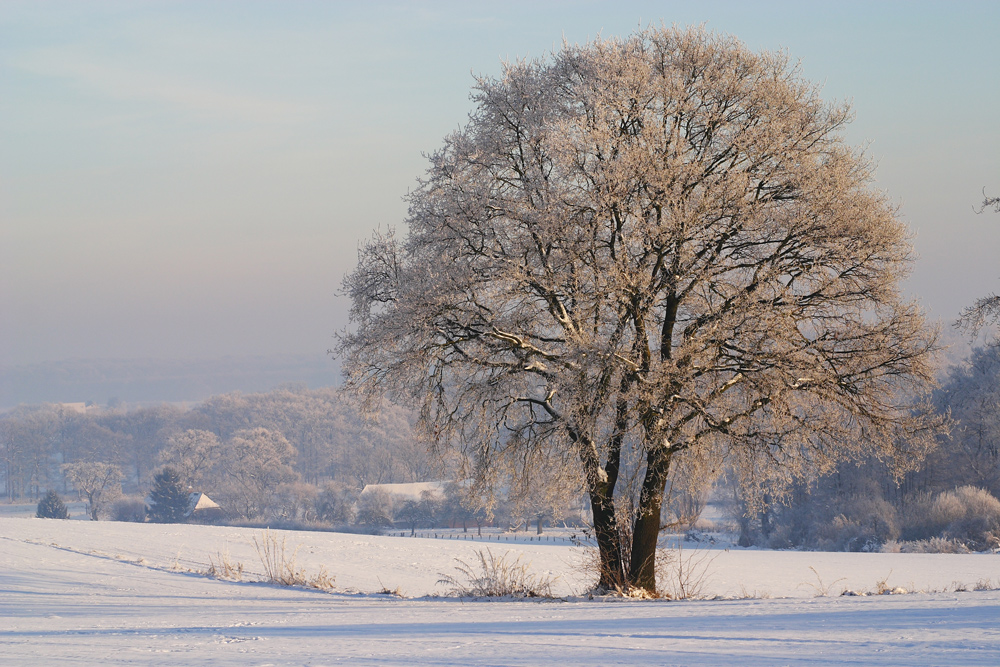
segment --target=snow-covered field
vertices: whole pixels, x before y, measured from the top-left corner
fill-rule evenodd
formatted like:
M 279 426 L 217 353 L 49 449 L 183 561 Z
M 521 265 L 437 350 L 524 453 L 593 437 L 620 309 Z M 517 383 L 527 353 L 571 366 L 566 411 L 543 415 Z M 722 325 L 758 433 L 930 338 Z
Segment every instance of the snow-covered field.
M 488 542 L 307 532 L 271 532 L 297 553 L 298 565 L 311 573 L 323 567 L 336 578 L 336 593 L 210 579 L 202 574 L 214 559 L 244 564 L 249 580 L 263 571 L 251 541 L 262 531 L 242 528 L 47 520 L 0 517 L 0 652 L 5 664 L 386 665 L 782 665 L 1000 665 L 1000 590 L 972 591 L 978 581 L 1000 587 L 1000 555 L 866 554 L 685 549 L 686 558 L 696 557 L 708 566 L 702 594 L 718 599 L 679 601 L 589 600 L 582 596 L 591 580 L 580 566 L 584 552 L 563 542 Z M 440 574 L 454 574 L 455 557 L 470 561 L 483 548 L 520 555 L 539 574 L 556 577 L 555 592 L 569 601 L 476 601 L 431 597 L 447 593 Z M 870 591 L 879 585 L 924 593 L 839 597 L 841 590 Z M 405 598 L 377 593 L 398 588 Z

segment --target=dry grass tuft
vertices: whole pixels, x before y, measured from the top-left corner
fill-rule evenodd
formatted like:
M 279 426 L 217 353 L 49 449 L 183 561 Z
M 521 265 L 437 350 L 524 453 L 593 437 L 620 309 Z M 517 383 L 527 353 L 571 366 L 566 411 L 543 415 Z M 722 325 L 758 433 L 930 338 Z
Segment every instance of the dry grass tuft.
M 438 583 L 449 586 L 451 594 L 460 597 L 483 598 L 508 597 L 519 598 L 553 598 L 551 587 L 554 580 L 548 577 L 537 576 L 530 572 L 530 563 L 521 563 L 521 556 L 513 557 L 509 551 L 500 556 L 494 555 L 490 549 L 476 551 L 477 559 L 470 564 L 456 557 L 455 575 L 442 575 Z
M 237 581 L 242 581 L 244 573 L 244 565 L 240 562 L 233 563 L 228 552 L 218 552 L 216 559 L 210 558 L 210 562 L 207 574 L 211 577 L 218 579 Z
M 809 568 L 813 573 L 816 578 L 816 583 L 809 582 L 805 582 L 799 585 L 799 587 L 809 586 L 815 591 L 815 597 L 826 597 L 830 595 L 833 587 L 846 579 L 845 577 L 839 578 L 828 584 L 825 584 L 816 569 L 811 566 Z
M 251 540 L 265 572 L 258 581 L 285 586 L 298 586 L 326 591 L 334 589 L 336 580 L 322 565 L 317 573 L 311 574 L 297 565 L 296 558 L 299 546 L 289 552 L 284 537 L 280 540 L 266 529 L 262 532 L 260 540 L 255 537 Z M 233 581 L 243 581 L 246 571 L 242 562 L 233 562 L 227 552 L 219 552 L 215 558 L 210 558 L 210 564 L 205 572 L 209 577 Z

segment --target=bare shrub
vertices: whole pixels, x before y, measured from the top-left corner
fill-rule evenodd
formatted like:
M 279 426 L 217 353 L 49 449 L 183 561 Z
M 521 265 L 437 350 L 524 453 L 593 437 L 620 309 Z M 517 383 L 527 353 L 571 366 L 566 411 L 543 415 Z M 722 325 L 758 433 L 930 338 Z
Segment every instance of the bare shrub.
M 951 554 L 968 553 L 971 552 L 965 545 L 956 540 L 939 537 L 933 537 L 929 539 L 908 541 L 900 543 L 900 551 L 903 553 L 947 553 Z
M 900 510 L 901 530 L 901 539 L 906 541 L 925 540 L 935 535 L 936 528 L 931 519 L 931 508 L 934 503 L 934 494 L 925 492 L 907 496 Z
M 456 557 L 455 575 L 442 575 L 438 583 L 449 586 L 451 594 L 460 597 L 482 598 L 486 597 L 553 598 L 551 588 L 555 580 L 546 576 L 539 576 L 530 572 L 530 563 L 522 563 L 521 556 L 513 557 L 509 551 L 500 556 L 495 556 L 490 549 L 476 550 L 476 560 L 470 563 Z
M 984 579 L 979 579 L 974 586 L 974 591 L 987 591 L 994 590 L 992 582 L 989 578 Z
M 893 553 L 903 553 L 903 544 L 896 540 L 891 540 L 882 545 L 879 553 L 884 553 L 888 554 Z
M 737 596 L 738 599 L 771 599 L 772 595 L 768 591 L 756 589 L 751 590 L 747 589 L 745 585 L 741 584 L 740 587 L 740 591 Z
M 377 594 L 403 598 L 404 596 L 402 590 L 398 585 L 394 588 L 390 588 L 381 581 L 381 579 L 378 579 L 380 587 L 381 587 Z
M 111 504 L 110 511 L 110 517 L 112 521 L 133 522 L 145 522 L 147 517 L 147 509 L 144 499 L 136 497 L 124 496 L 117 499 Z
M 296 560 L 299 547 L 288 553 L 286 546 L 286 538 L 282 537 L 280 543 L 277 537 L 268 530 L 262 532 L 260 541 L 254 536 L 253 544 L 263 567 L 265 580 L 271 583 L 289 586 L 303 584 L 305 579 L 304 571 L 299 569 L 296 564 Z
M 947 527 L 948 525 L 965 517 L 966 511 L 964 504 L 955 493 L 947 491 L 939 494 L 931 505 L 929 518 L 932 525 L 938 526 L 938 532 Z
M 704 590 L 711 566 L 718 554 L 707 550 L 684 551 L 679 545 L 676 550 L 662 549 L 657 551 L 657 579 L 660 583 L 658 593 L 660 597 L 677 600 L 701 598 L 704 594 Z
M 899 538 L 900 534 L 898 514 L 893 506 L 881 497 L 863 496 L 853 496 L 846 502 L 842 513 L 834 517 L 832 521 L 824 526 L 817 528 L 817 542 L 819 546 L 835 550 L 843 550 L 855 552 L 866 552 L 879 551 L 886 542 Z

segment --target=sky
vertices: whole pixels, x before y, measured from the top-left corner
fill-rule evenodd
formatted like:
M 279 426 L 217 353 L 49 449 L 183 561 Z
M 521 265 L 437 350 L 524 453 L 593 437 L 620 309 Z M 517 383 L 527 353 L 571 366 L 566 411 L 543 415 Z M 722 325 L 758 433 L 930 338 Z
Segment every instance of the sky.
M 857 117 L 844 134 L 852 145 L 865 145 L 879 163 L 876 186 L 888 192 L 911 228 L 918 259 L 904 288 L 935 319 L 947 323 L 976 298 L 1000 289 L 1000 214 L 973 212 L 984 193 L 1000 194 L 1000 3 L 994 2 L 369 2 L 4 2 L 0 2 L 0 365 L 36 364 L 70 359 L 209 358 L 223 356 L 326 352 L 336 331 L 347 325 L 348 302 L 338 294 L 342 278 L 354 265 L 358 243 L 377 227 L 400 226 L 407 210 L 403 198 L 426 168 L 425 157 L 468 117 L 473 74 L 497 76 L 504 59 L 544 57 L 563 43 L 628 34 L 651 23 L 698 25 L 735 35 L 754 49 L 787 50 L 807 78 L 822 85 L 824 100 L 851 100 Z

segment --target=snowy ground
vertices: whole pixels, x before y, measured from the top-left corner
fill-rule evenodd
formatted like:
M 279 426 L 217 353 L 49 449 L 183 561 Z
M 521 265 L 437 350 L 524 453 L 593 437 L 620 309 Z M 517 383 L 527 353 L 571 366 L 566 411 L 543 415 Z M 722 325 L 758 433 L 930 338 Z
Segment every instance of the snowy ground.
M 675 602 L 572 599 L 568 601 L 491 602 L 432 598 L 447 591 L 438 582 L 442 573 L 452 573 L 456 556 L 470 561 L 477 547 L 520 554 L 536 573 L 557 577 L 556 593 L 568 597 L 584 592 L 590 580 L 579 568 L 583 550 L 558 542 L 505 543 L 301 532 L 273 533 L 285 538 L 289 551 L 298 546 L 298 564 L 310 572 L 323 566 L 336 577 L 337 594 L 214 580 L 199 574 L 223 555 L 246 566 L 249 577 L 263 571 L 251 542 L 261 531 L 237 528 L 0 518 L 0 653 L 7 664 L 325 665 L 330 664 L 423 665 L 653 664 L 662 665 L 1000 665 L 1000 591 L 971 591 L 978 581 L 1000 585 L 1000 555 L 864 554 L 685 549 L 709 564 L 702 594 L 731 597 L 756 593 L 757 599 L 722 599 Z M 882 580 L 885 586 L 936 592 L 858 597 L 837 596 L 844 589 L 871 590 Z M 406 599 L 376 593 L 399 587 Z

